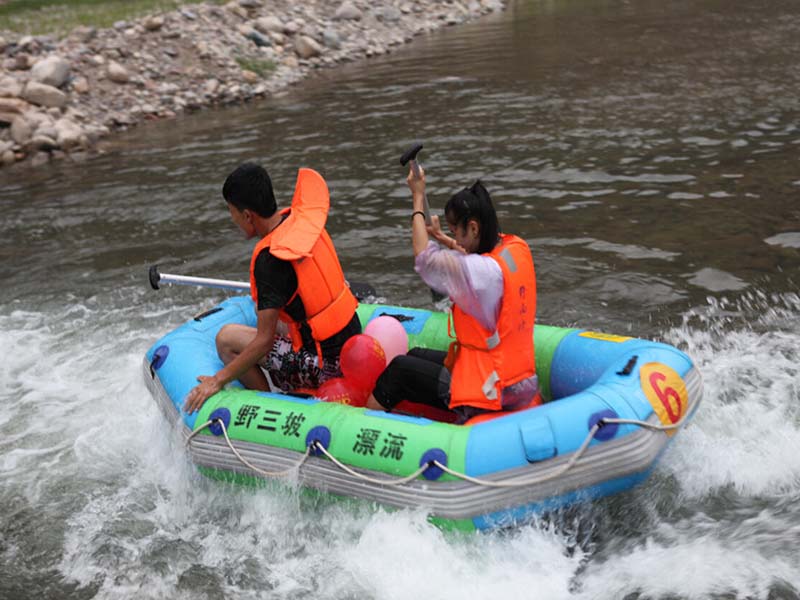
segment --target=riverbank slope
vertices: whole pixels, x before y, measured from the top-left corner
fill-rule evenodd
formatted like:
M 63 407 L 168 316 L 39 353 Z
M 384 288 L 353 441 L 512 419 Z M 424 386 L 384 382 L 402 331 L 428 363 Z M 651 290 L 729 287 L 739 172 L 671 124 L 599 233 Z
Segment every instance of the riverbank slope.
M 39 168 L 60 157 L 78 160 L 102 149 L 102 139 L 146 120 L 170 119 L 185 111 L 198 110 L 208 106 L 243 102 L 273 94 L 318 69 L 361 58 L 384 54 L 420 34 L 503 9 L 504 0 L 346 0 L 340 3 L 323 0 L 234 0 L 225 4 L 187 4 L 173 11 L 115 23 L 112 28 L 77 27 L 61 38 L 0 32 L 0 167 L 22 162 Z

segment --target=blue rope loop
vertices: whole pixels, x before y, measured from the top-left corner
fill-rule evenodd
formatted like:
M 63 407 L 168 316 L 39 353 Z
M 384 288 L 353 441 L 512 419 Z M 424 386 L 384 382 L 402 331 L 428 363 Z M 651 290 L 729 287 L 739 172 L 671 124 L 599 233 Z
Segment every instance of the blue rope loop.
M 223 426 L 226 431 L 229 427 L 231 419 L 231 414 L 228 409 L 223 407 L 224 408 L 218 408 L 210 414 L 209 419 L 212 423 L 209 426 L 209 430 L 213 435 L 218 436 L 223 435 Z
M 618 414 L 614 411 L 610 409 L 606 409 L 593 413 L 590 417 L 588 423 L 588 429 L 590 430 L 597 424 L 599 428 L 593 437 L 600 441 L 607 441 L 614 438 L 619 428 L 619 424 L 606 422 L 606 419 L 614 419 L 619 418 Z
M 420 459 L 419 463 L 420 467 L 426 464 L 428 468 L 423 472 L 423 477 L 428 480 L 435 480 L 440 478 L 444 473 L 443 469 L 436 465 L 435 461 L 442 465 L 447 466 L 448 460 L 447 455 L 444 450 L 437 448 L 432 448 L 425 452 Z
M 327 450 L 329 448 L 331 441 L 331 432 L 326 426 L 317 426 L 310 429 L 305 439 L 306 446 L 311 448 L 311 454 L 315 456 L 319 456 L 323 454 L 318 445 Z

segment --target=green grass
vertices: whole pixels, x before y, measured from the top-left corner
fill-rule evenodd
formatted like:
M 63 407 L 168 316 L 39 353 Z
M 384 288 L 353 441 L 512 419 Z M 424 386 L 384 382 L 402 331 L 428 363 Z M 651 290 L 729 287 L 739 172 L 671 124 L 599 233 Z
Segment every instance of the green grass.
M 133 19 L 152 13 L 167 11 L 186 4 L 197 4 L 201 0 L 18 0 L 0 1 L 0 30 L 13 31 L 22 34 L 50 34 L 58 36 L 67 33 L 77 26 L 82 25 L 104 28 L 112 26 L 114 22 Z M 220 4 L 225 0 L 212 0 L 213 3 Z
M 270 60 L 264 59 L 240 57 L 236 57 L 236 61 L 243 70 L 249 70 L 254 72 L 263 78 L 268 76 L 275 70 L 276 66 L 274 62 Z

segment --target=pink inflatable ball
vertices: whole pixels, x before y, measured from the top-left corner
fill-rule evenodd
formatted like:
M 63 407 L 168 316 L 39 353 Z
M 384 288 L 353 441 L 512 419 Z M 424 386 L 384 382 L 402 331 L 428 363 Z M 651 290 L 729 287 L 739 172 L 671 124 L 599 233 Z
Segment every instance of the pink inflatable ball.
M 347 340 L 342 348 L 340 356 L 340 367 L 345 379 L 362 390 L 371 391 L 374 387 L 377 379 L 386 366 L 386 358 L 383 348 L 375 338 L 365 334 L 358 334 Z
M 364 330 L 364 334 L 368 335 L 376 339 L 384 351 L 387 365 L 397 356 L 406 353 L 408 349 L 408 336 L 403 326 L 398 320 L 391 316 L 386 315 L 382 315 L 375 318 L 369 322 Z
M 342 377 L 337 378 L 333 378 L 323 383 L 317 390 L 315 394 L 318 397 L 327 402 L 334 402 L 354 406 L 361 407 L 365 406 L 369 392 L 358 388 L 353 382 L 348 381 Z

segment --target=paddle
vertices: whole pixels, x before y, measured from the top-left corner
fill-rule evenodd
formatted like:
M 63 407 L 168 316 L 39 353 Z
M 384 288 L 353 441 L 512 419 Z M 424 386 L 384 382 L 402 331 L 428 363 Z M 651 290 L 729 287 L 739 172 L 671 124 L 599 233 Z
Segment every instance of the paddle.
M 250 283 L 230 280 L 188 276 L 160 273 L 156 264 L 149 268 L 149 281 L 151 286 L 154 290 L 158 290 L 160 283 L 224 289 L 249 292 L 250 288 Z M 373 297 L 377 296 L 376 290 L 369 284 L 361 282 L 348 282 L 351 290 L 355 296 L 360 302 L 371 296 Z
M 404 152 L 400 158 L 400 163 L 404 166 L 410 163 L 413 170 L 416 176 L 420 176 L 420 167 L 417 156 L 423 147 L 423 143 L 419 142 L 415 142 L 409 149 Z M 431 222 L 430 209 L 426 192 L 423 199 L 424 203 L 423 206 L 424 218 L 426 225 L 430 226 Z M 439 302 L 446 296 L 431 288 L 431 296 L 434 304 Z
M 414 171 L 415 176 L 420 177 L 420 166 L 417 157 L 418 153 L 423 149 L 423 143 L 419 142 L 415 142 L 410 148 L 403 153 L 400 159 L 401 166 L 404 166 L 410 162 L 412 170 Z M 424 218 L 426 225 L 430 226 L 431 224 L 430 209 L 426 193 L 424 196 L 424 207 L 423 205 Z

